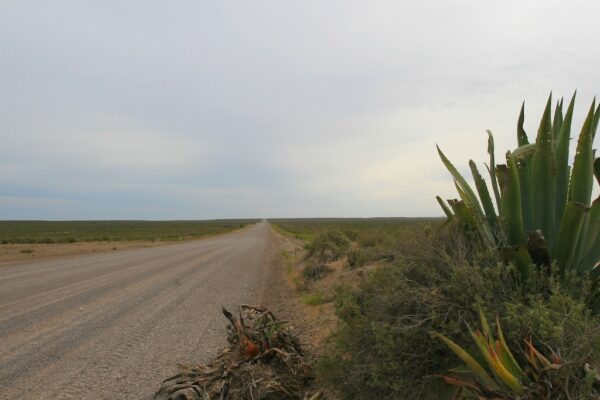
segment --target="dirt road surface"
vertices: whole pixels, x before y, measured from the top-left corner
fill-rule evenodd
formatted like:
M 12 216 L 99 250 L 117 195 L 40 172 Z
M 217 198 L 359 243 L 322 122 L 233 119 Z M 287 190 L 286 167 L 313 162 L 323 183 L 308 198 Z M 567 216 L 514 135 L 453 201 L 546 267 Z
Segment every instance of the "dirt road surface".
M 160 247 L 73 257 L 32 263 L 0 266 L 0 399 L 149 399 L 160 384 L 161 380 L 173 374 L 178 362 L 205 362 L 225 344 L 225 322 L 220 311 L 221 306 L 261 302 L 274 272 L 270 260 L 277 251 L 269 225 L 263 222 L 237 232 L 202 240 Z

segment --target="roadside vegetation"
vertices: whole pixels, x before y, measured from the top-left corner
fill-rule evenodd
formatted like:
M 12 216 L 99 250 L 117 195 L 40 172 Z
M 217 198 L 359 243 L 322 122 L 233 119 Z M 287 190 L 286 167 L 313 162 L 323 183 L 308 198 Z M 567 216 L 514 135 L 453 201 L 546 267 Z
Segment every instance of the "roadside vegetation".
M 600 399 L 600 272 L 600 198 L 593 199 L 594 188 L 600 183 L 600 162 L 592 148 L 600 111 L 593 103 L 577 137 L 574 161 L 568 162 L 574 99 L 565 108 L 561 99 L 553 110 L 550 99 L 531 144 L 523 127 L 524 109 L 517 122 L 517 148 L 506 154 L 506 164 L 495 164 L 493 136 L 489 133 L 487 175 L 485 180 L 472 160 L 473 188 L 439 148 L 439 155 L 453 178 L 458 197 L 447 201 L 437 198 L 448 218 L 444 221 L 406 220 L 273 220 L 279 230 L 305 239 L 305 259 L 299 264 L 306 273 L 297 287 L 304 298 L 318 292 L 323 300 L 331 299 L 331 311 L 337 317 L 328 339 L 321 344 L 317 369 L 321 384 L 336 391 L 344 399 L 388 398 L 393 399 Z M 332 276 L 329 294 L 319 283 Z M 325 307 L 322 303 L 310 300 L 307 307 Z
M 130 241 L 134 240 L 153 241 L 171 241 L 198 238 L 209 235 L 225 233 L 259 221 L 257 220 L 208 220 L 204 221 L 0 221 L 0 244 L 43 244 L 112 241 Z

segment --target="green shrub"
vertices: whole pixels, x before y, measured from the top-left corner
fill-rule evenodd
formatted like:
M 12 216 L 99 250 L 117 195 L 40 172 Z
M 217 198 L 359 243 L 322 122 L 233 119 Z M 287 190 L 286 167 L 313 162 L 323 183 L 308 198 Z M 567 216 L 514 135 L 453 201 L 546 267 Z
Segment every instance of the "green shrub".
M 345 228 L 347 229 L 343 229 L 343 233 L 352 241 L 356 241 L 359 235 L 359 231 L 355 229 Z
M 451 228 L 441 233 L 429 236 L 416 234 L 403 250 L 405 256 L 402 261 L 376 269 L 357 289 L 338 288 L 336 299 L 336 313 L 340 320 L 336 331 L 331 338 L 330 347 L 317 366 L 320 379 L 338 389 L 344 397 L 350 399 L 391 398 L 445 398 L 452 394 L 450 388 L 433 375 L 443 374 L 460 364 L 445 345 L 430 338 L 431 331 L 443 334 L 468 350 L 473 351 L 473 342 L 464 324 L 478 321 L 478 308 L 482 308 L 492 321 L 498 313 L 503 322 L 508 344 L 515 349 L 523 348 L 523 338 L 531 336 L 536 346 L 543 348 L 547 345 L 556 350 L 564 360 L 579 365 L 572 371 L 583 371 L 583 363 L 600 361 L 600 320 L 586 308 L 585 299 L 587 295 L 585 282 L 576 277 L 560 282 L 537 270 L 530 270 L 531 280 L 523 282 L 515 268 L 503 266 L 496 252 L 469 240 Z M 586 380 L 584 375 L 571 376 L 571 397 L 578 398 L 578 384 Z
M 357 248 L 358 249 L 353 249 L 348 252 L 348 256 L 347 261 L 349 267 L 353 268 L 360 267 L 366 264 L 367 258 L 365 251 L 361 249 Z
M 323 304 L 327 302 L 327 300 L 324 295 L 320 292 L 315 292 L 317 293 L 312 293 L 303 295 L 301 299 L 302 299 L 303 303 L 309 305 L 318 305 Z
M 325 263 L 337 260 L 344 256 L 350 247 L 351 243 L 347 236 L 339 230 L 329 230 L 324 232 L 319 233 L 308 247 L 308 256 L 315 258 L 319 261 Z
M 324 264 L 322 263 L 308 262 L 302 271 L 302 274 L 305 280 L 310 281 L 314 281 L 318 280 L 322 278 L 329 272 L 329 268 Z

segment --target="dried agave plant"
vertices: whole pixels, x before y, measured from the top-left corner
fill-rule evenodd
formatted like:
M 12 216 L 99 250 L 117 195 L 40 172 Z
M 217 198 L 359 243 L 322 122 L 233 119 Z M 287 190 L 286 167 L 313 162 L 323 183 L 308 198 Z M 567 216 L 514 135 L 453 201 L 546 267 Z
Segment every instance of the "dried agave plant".
M 600 185 L 600 159 L 596 157 L 593 143 L 600 116 L 600 107 L 592 103 L 579 135 L 574 162 L 569 166 L 569 150 L 571 126 L 576 95 L 574 94 L 564 115 L 562 98 L 557 104 L 552 117 L 552 94 L 548 100 L 539 127 L 535 143 L 529 143 L 524 127 L 524 105 L 521 110 L 517 125 L 518 148 L 506 153 L 506 164 L 495 165 L 493 134 L 488 130 L 489 175 L 493 194 L 492 199 L 487 184 L 473 161 L 469 161 L 477 194 L 439 148 L 438 152 L 443 162 L 453 177 L 460 198 L 444 202 L 438 195 L 437 200 L 450 221 L 456 221 L 490 247 L 499 250 L 506 260 L 515 264 L 526 279 L 530 264 L 547 265 L 555 260 L 562 274 L 567 268 L 581 274 L 589 273 L 595 278 L 600 277 L 600 196 L 591 202 L 594 176 Z
M 236 316 L 223 307 L 223 313 L 230 323 L 227 328 L 229 345 L 212 361 L 205 365 L 180 365 L 178 374 L 165 380 L 153 400 L 217 400 L 221 399 L 242 400 L 262 399 L 279 400 L 318 400 L 321 396 L 321 392 L 309 393 L 308 389 L 313 379 L 310 365 L 297 338 L 289 327 L 285 326 L 285 321 L 278 321 L 273 314 L 263 306 L 241 305 Z

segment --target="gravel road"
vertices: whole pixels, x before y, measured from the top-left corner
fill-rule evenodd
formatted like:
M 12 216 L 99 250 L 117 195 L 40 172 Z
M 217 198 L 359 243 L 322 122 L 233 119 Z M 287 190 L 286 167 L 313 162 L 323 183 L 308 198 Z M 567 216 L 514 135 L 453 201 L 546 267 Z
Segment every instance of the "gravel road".
M 225 343 L 225 321 L 220 312 L 220 306 L 261 302 L 273 270 L 270 259 L 276 252 L 268 223 L 263 222 L 234 233 L 175 245 L 73 257 L 50 261 L 0 266 L 0 398 L 13 399 L 149 399 L 164 379 L 174 373 L 177 362 L 203 362 L 214 356 Z

